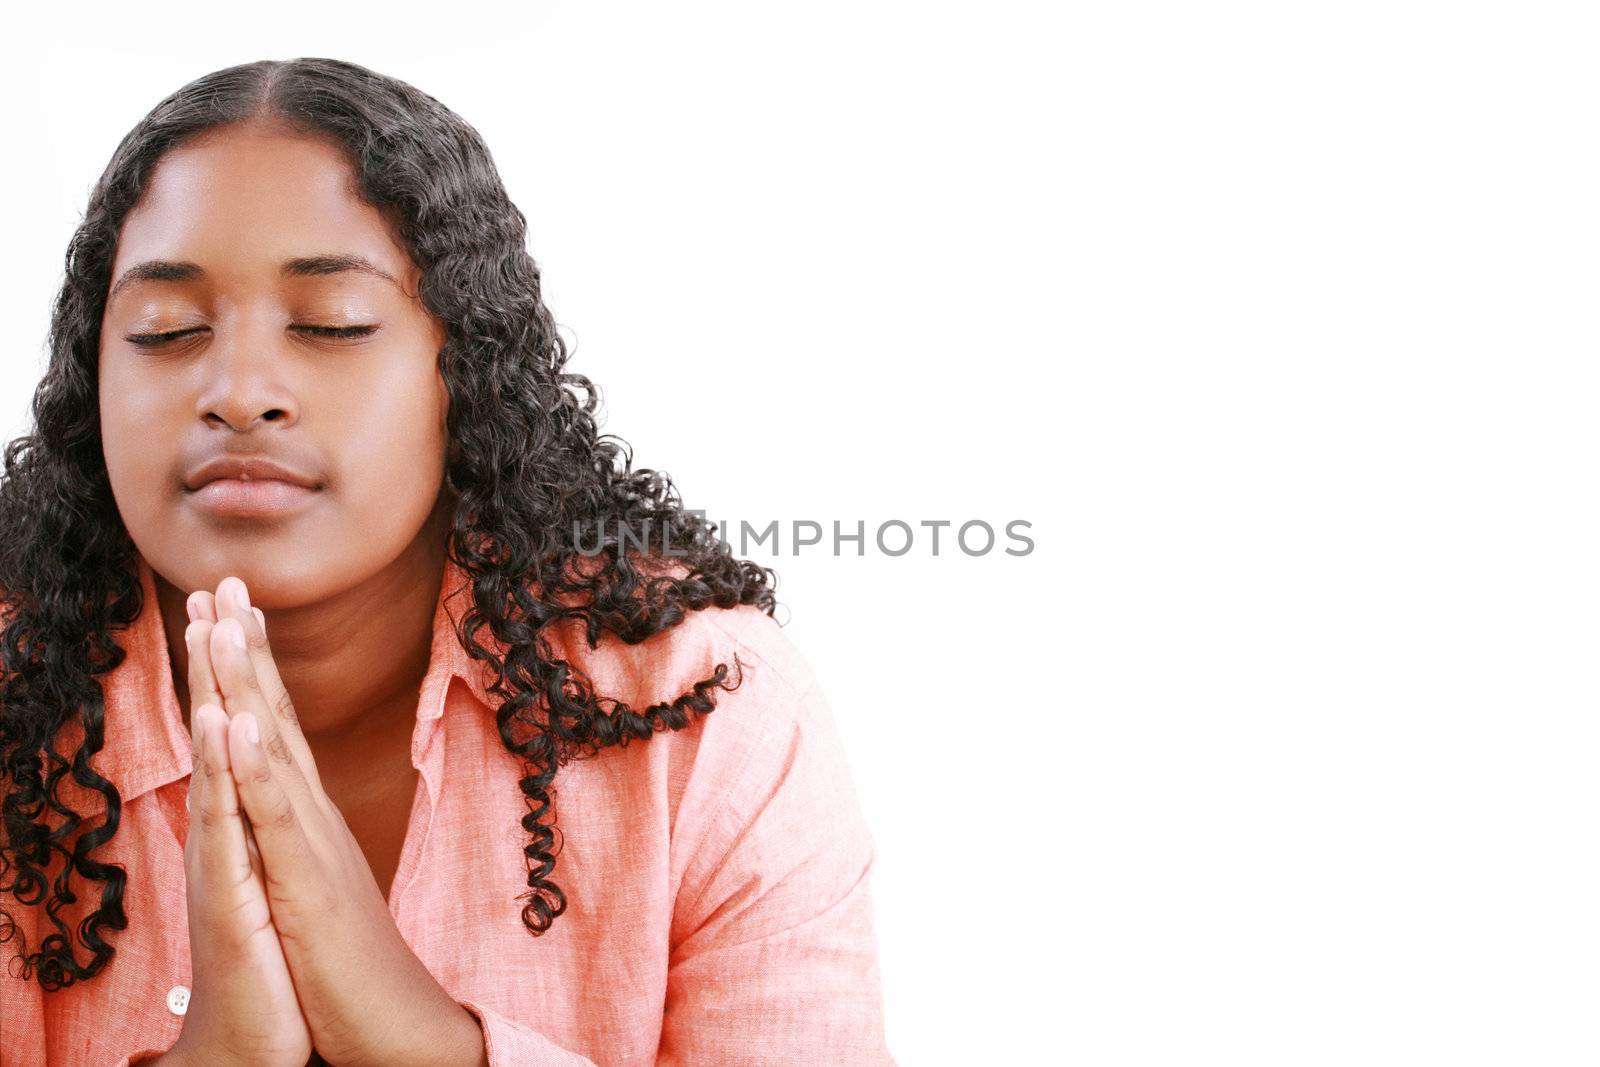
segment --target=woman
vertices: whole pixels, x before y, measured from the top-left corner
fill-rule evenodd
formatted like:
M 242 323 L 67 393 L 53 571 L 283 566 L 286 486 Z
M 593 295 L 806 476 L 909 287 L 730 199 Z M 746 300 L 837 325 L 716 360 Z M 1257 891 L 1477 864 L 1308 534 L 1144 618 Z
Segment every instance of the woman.
M 776 627 L 771 571 L 734 557 L 658 472 L 634 469 L 624 445 L 596 433 L 594 387 L 571 372 L 524 244 L 525 226 L 474 130 L 425 93 L 345 61 L 305 59 L 245 64 L 202 77 L 161 102 L 118 146 L 71 244 L 31 433 L 8 446 L 0 492 L 0 1012 L 5 1067 L 47 1064 L 892 1064 L 884 1042 L 868 882 L 874 854 L 827 705 L 804 661 Z

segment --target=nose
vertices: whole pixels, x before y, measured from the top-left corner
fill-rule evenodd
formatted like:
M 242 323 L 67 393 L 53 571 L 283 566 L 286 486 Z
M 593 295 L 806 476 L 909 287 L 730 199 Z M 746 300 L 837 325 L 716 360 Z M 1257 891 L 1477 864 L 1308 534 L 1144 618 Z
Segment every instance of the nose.
M 286 373 L 291 362 L 283 349 L 286 342 L 279 331 L 273 327 L 252 328 L 248 323 L 236 322 L 231 324 L 219 323 L 213 327 L 213 340 L 201 361 L 205 378 L 197 400 L 197 415 L 210 425 L 225 425 L 242 433 L 253 429 L 261 423 L 290 425 L 298 419 L 300 404 Z

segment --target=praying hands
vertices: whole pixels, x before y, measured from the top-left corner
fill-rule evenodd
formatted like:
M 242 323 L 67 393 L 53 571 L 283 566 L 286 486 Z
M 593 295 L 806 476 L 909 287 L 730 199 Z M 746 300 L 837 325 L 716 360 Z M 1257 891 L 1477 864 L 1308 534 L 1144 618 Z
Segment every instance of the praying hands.
M 181 1037 L 160 1063 L 304 1067 L 314 1054 L 334 1065 L 487 1064 L 480 1024 L 437 983 L 403 939 L 357 840 L 326 793 L 273 658 L 261 610 L 251 607 L 244 582 L 231 576 L 214 593 L 196 592 L 189 597 L 188 677 L 195 762 L 189 793 L 190 827 L 184 850 L 194 987 Z

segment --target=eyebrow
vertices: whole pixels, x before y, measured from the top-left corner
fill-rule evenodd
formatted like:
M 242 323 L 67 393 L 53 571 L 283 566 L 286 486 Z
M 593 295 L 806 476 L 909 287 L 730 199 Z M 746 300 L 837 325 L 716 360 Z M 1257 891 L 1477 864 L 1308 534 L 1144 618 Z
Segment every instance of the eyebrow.
M 320 254 L 289 259 L 280 266 L 280 274 L 285 277 L 315 277 L 354 271 L 380 277 L 399 287 L 400 283 L 389 273 L 361 255 L 342 254 Z M 204 277 L 205 272 L 198 264 L 186 261 L 171 261 L 156 259 L 142 262 L 127 268 L 112 287 L 108 300 L 129 284 L 139 281 L 187 282 Z

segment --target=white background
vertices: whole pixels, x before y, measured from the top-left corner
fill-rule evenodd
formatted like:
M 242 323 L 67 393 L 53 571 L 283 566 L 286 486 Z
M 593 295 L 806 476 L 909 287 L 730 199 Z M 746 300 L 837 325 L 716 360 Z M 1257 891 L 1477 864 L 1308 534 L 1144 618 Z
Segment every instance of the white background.
M 21 432 L 68 237 L 116 141 L 159 98 L 204 71 L 253 59 L 332 54 L 402 78 L 439 98 L 482 131 L 529 226 L 551 305 L 639 464 L 671 472 L 690 506 L 751 521 L 1030 520 L 1032 556 L 908 553 L 774 558 L 792 638 L 817 668 L 843 733 L 880 854 L 875 883 L 890 1044 L 902 1064 L 1592 1064 L 1600 1060 L 1600 863 L 1596 856 L 1597 242 L 1596 36 L 1572 4 L 881 4 L 531 4 L 516 12 L 478 7 L 126 5 L 17 26 L 7 66 L 2 421 Z

